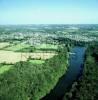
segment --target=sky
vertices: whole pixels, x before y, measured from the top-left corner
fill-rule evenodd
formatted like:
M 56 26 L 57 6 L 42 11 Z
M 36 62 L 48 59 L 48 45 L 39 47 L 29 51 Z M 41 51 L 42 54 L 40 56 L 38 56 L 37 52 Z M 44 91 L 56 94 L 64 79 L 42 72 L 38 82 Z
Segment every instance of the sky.
M 12 24 L 98 24 L 98 0 L 0 0 L 0 23 L 1 25 Z

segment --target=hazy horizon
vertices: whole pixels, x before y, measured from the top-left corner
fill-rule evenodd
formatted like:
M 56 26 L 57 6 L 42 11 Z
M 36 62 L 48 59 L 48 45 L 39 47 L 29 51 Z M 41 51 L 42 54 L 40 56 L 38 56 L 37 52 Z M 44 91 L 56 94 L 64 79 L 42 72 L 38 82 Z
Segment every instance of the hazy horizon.
M 69 24 L 98 24 L 98 10 L 97 3 L 98 5 L 98 0 L 46 0 L 48 1 L 44 0 L 0 0 L 0 25 L 18 25 L 35 24 Z

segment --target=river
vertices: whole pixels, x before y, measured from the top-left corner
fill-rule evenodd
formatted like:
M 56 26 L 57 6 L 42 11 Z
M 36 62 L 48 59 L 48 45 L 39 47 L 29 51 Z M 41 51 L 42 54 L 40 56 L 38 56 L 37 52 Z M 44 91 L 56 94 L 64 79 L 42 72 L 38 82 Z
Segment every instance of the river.
M 46 96 L 41 99 L 42 100 L 61 100 L 61 99 L 64 95 L 68 88 L 69 87 L 70 87 L 75 80 L 77 80 L 78 77 L 81 76 L 82 71 L 83 69 L 84 57 L 86 48 L 84 47 L 74 47 L 71 51 L 69 59 L 69 67 L 67 73 L 60 78 L 57 84 L 54 88 L 54 89 L 50 91 L 50 93 L 46 95 Z

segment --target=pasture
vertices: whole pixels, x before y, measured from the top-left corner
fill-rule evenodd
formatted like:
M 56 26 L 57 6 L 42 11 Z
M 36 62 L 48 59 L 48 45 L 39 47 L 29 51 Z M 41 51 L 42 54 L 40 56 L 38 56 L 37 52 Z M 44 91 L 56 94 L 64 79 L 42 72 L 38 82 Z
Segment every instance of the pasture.
M 0 45 L 0 49 L 1 49 L 5 47 L 11 45 L 7 42 L 1 42 Z
M 44 44 L 46 43 L 42 44 L 36 47 L 38 49 L 57 49 L 59 47 L 57 45 L 49 44 Z
M 29 62 L 33 64 L 39 64 L 39 65 L 44 63 L 46 61 L 44 60 L 30 60 Z
M 12 63 L 13 64 L 20 61 L 26 61 L 29 57 L 33 59 L 44 59 L 42 60 L 48 59 L 54 56 L 55 55 L 57 54 L 53 53 L 24 53 L 18 52 L 8 51 L 0 50 L 0 63 L 1 63 L 5 62 L 9 64 Z
M 31 47 L 29 45 L 25 44 L 15 44 L 17 45 L 12 45 L 11 47 L 11 45 L 8 47 L 3 50 L 13 51 L 17 51 L 20 50 L 24 48 Z

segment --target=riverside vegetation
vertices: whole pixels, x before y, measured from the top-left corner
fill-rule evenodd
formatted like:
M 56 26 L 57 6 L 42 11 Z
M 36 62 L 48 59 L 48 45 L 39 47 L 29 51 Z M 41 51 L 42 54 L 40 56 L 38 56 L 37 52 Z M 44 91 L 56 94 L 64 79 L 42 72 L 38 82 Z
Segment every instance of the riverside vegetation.
M 69 92 L 66 93 L 64 98 L 62 99 L 65 100 L 71 100 L 69 99 L 76 100 L 97 100 L 98 98 L 98 84 L 97 86 L 98 80 L 98 45 L 90 45 L 86 51 L 86 56 L 84 65 L 83 74 L 81 78 L 76 81 L 78 82 L 74 82 L 71 89 L 70 88 Z

